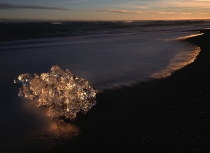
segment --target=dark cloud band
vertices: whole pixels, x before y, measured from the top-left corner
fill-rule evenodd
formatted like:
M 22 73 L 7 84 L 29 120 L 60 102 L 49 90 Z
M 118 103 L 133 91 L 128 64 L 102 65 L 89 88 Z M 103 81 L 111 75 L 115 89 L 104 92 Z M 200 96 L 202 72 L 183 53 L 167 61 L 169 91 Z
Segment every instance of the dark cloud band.
M 142 13 L 138 11 L 134 11 L 122 10 L 115 10 L 107 9 L 103 9 L 101 10 L 96 10 L 96 12 L 106 12 L 119 13 L 133 13 L 137 14 Z
M 0 9 L 40 9 L 55 10 L 68 10 L 70 9 L 59 7 L 53 7 L 43 6 L 29 5 L 17 5 L 6 3 L 0 3 Z

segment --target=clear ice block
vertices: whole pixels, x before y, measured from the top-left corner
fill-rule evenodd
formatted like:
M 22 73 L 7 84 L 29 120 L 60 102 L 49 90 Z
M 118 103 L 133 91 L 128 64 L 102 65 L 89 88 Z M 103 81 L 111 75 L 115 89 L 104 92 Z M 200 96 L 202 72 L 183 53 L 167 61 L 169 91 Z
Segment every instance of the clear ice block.
M 47 115 L 53 118 L 60 117 L 64 117 L 67 119 L 74 119 L 77 113 L 81 111 L 81 112 L 85 113 L 90 110 L 92 106 L 96 105 L 96 90 L 92 87 L 90 85 L 88 81 L 82 78 L 80 78 L 71 73 L 67 68 L 66 72 L 59 68 L 60 67 L 56 65 L 52 67 L 50 72 L 44 73 L 43 72 L 40 76 L 34 73 L 34 77 L 27 73 L 19 75 L 17 80 L 14 80 L 14 83 L 18 82 L 23 84 L 21 89 L 20 87 L 18 96 L 28 98 L 32 100 L 36 100 L 38 103 L 37 107 L 43 106 L 47 106 Z

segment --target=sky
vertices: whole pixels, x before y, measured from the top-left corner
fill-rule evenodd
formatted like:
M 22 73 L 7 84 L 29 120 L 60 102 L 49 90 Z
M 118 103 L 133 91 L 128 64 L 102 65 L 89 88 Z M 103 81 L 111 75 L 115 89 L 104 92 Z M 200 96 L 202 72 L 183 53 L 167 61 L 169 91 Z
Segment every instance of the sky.
M 210 0 L 102 0 L 50 0 L 0 0 L 0 19 L 34 19 L 57 20 L 165 20 L 188 19 L 210 19 Z

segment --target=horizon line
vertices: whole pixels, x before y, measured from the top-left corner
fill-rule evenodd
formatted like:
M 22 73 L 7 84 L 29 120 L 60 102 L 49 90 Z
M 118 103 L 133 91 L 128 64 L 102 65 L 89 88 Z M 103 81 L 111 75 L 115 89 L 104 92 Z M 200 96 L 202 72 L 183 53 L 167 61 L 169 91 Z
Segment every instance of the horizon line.
M 55 21 L 59 21 L 63 22 L 68 21 L 181 21 L 186 20 L 184 21 L 189 20 L 210 20 L 210 18 L 200 18 L 188 19 L 190 18 L 182 19 L 136 19 L 130 20 L 132 19 L 125 19 L 113 20 L 109 19 L 111 20 L 105 19 L 22 19 L 18 18 L 20 19 L 10 18 L 0 18 L 0 21 L 4 21 L 2 20 L 9 21 L 52 21 L 50 22 Z

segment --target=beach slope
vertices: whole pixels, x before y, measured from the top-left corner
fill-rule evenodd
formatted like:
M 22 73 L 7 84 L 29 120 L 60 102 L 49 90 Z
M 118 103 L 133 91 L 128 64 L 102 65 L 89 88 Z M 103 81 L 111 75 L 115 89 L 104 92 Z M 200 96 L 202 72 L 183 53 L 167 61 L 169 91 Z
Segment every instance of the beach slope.
M 170 76 L 164 79 L 158 79 L 143 83 L 134 86 L 116 90 L 108 90 L 97 95 L 97 105 L 89 112 L 85 115 L 79 115 L 78 119 L 76 122 L 81 129 L 81 133 L 76 137 L 54 152 L 61 150 L 65 152 L 74 151 L 78 152 L 83 151 L 92 151 L 96 152 L 117 150 L 118 152 L 123 151 L 158 152 L 156 151 L 171 152 L 207 152 L 210 139 L 210 135 L 209 131 L 210 127 L 210 119 L 209 115 L 210 101 L 210 96 L 209 91 L 210 83 L 209 79 L 210 75 L 209 71 L 210 67 L 210 45 L 208 41 L 210 40 L 210 30 L 201 30 L 204 34 L 200 36 L 189 38 L 185 40 L 201 47 L 201 51 L 194 62 L 177 71 Z

